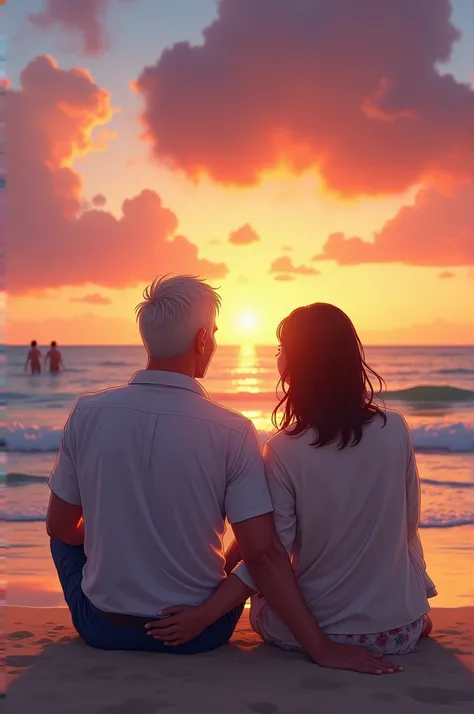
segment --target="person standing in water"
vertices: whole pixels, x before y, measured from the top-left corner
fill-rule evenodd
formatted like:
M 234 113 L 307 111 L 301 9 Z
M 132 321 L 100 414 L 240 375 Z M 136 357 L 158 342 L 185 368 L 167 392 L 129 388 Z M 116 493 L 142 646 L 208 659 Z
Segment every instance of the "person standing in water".
M 48 352 L 46 356 L 46 364 L 49 360 L 50 369 L 50 373 L 59 373 L 63 369 L 63 365 L 61 353 L 57 348 L 57 343 L 54 341 L 52 341 L 50 346 L 51 348 Z
M 41 352 L 37 346 L 36 340 L 33 340 L 30 344 L 30 349 L 27 356 L 24 369 L 27 370 L 29 365 L 32 374 L 41 374 Z

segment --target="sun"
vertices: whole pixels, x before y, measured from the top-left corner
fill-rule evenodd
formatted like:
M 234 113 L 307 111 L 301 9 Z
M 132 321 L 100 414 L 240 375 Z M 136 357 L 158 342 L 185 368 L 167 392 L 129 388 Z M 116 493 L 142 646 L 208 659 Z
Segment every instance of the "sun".
M 238 327 L 243 333 L 249 334 L 254 332 L 258 325 L 258 317 L 253 311 L 247 310 L 246 311 L 242 311 L 237 314 L 236 321 Z

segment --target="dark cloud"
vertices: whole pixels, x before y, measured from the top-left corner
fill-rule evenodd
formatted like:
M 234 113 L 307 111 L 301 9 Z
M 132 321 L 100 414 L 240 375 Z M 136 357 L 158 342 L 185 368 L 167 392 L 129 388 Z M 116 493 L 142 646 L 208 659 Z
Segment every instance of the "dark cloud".
M 296 174 L 308 169 L 317 169 L 328 187 L 346 196 L 400 192 L 432 175 L 464 177 L 471 169 L 474 144 L 474 89 L 437 70 L 438 63 L 447 61 L 460 34 L 450 21 L 451 7 L 449 0 L 356 0 L 220 0 L 217 19 L 204 31 L 204 43 L 194 46 L 182 41 L 165 51 L 154 66 L 145 67 L 135 84 L 144 99 L 143 121 L 145 138 L 151 142 L 155 158 L 194 177 L 206 175 L 223 184 L 246 185 L 256 184 L 264 171 L 284 167 Z

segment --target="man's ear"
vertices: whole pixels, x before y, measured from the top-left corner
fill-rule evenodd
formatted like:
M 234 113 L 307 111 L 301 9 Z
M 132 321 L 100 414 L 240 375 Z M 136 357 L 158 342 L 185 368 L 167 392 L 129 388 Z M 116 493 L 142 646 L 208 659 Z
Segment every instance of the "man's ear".
M 196 335 L 195 341 L 195 345 L 197 353 L 201 355 L 204 354 L 207 336 L 207 328 L 201 328 Z

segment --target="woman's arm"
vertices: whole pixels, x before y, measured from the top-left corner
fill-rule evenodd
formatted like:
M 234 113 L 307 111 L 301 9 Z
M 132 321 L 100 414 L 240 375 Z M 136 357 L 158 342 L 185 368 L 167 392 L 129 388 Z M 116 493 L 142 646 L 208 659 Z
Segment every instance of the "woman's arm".
M 423 548 L 419 534 L 419 525 L 421 513 L 421 499 L 420 482 L 412 440 L 407 425 L 406 438 L 407 453 L 406 470 L 406 491 L 407 513 L 407 533 L 408 545 L 411 555 L 417 566 L 422 572 L 428 598 L 436 596 L 437 592 L 435 584 L 429 577 L 426 571 L 426 564 L 424 560 Z
M 225 565 L 225 571 L 228 576 L 234 569 L 242 559 L 240 548 L 236 540 L 234 539 L 228 548 L 225 553 L 226 564 Z
M 296 499 L 294 489 L 290 479 L 282 463 L 278 457 L 268 444 L 265 444 L 263 450 L 263 457 L 265 465 L 265 471 L 274 509 L 274 519 L 276 530 L 280 540 L 288 555 L 291 559 L 294 544 L 296 536 L 297 525 L 296 508 Z

